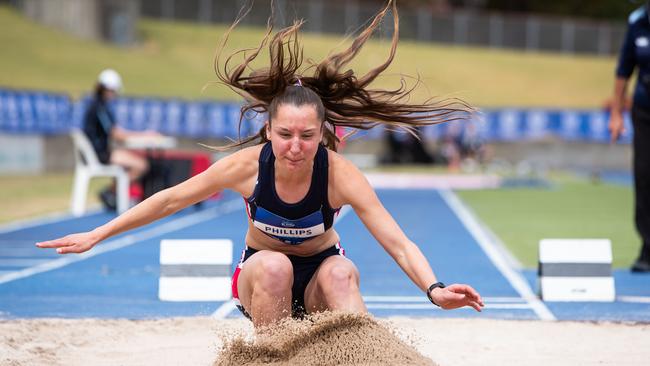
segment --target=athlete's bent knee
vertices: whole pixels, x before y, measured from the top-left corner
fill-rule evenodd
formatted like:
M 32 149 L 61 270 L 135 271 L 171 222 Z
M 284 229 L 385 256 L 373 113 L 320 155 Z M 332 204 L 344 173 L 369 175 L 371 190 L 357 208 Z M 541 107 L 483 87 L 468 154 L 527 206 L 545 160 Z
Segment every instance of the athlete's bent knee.
M 321 285 L 325 292 L 335 292 L 337 293 L 355 291 L 358 287 L 359 278 L 357 270 L 353 266 L 346 264 L 337 264 L 330 267 L 325 274 L 323 283 Z
M 256 278 L 258 286 L 259 285 L 267 292 L 281 292 L 291 287 L 293 280 L 293 271 L 291 262 L 284 254 L 269 252 L 260 260 L 259 269 Z

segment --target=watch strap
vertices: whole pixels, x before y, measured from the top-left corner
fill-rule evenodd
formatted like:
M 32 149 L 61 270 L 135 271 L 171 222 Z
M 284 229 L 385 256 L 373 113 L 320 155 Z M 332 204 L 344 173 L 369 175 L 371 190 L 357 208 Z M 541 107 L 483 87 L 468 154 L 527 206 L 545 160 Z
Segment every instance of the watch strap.
M 433 290 L 436 288 L 444 288 L 446 287 L 444 283 L 440 282 L 436 282 L 429 286 L 426 293 L 428 298 L 432 304 L 436 305 L 436 306 L 440 307 L 440 305 L 436 303 L 433 299 L 431 295 L 432 290 Z

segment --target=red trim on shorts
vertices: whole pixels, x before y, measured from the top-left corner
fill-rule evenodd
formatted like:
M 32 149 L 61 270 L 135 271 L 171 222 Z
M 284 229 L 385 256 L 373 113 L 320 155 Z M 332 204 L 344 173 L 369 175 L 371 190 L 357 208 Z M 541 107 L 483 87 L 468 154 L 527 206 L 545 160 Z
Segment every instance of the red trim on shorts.
M 233 299 L 239 300 L 237 284 L 238 279 L 241 269 L 239 265 L 238 265 L 234 272 L 232 279 L 232 295 Z
M 345 249 L 340 245 L 340 241 L 335 244 L 335 245 L 338 250 L 339 250 L 339 254 L 345 257 Z
M 233 299 L 238 301 L 239 303 L 238 289 L 237 284 L 238 286 L 238 278 L 242 267 L 245 254 L 245 253 L 248 248 L 246 245 L 242 252 L 240 259 L 234 272 L 232 277 L 231 286 L 232 295 Z

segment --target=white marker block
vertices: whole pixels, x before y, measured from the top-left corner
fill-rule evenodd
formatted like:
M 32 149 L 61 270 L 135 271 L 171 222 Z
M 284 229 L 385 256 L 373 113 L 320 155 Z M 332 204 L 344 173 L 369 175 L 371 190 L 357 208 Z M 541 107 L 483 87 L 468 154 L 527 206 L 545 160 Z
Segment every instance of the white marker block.
M 159 300 L 164 301 L 225 301 L 231 299 L 231 270 L 233 250 L 231 241 L 224 239 L 210 239 L 206 240 L 184 239 L 170 240 L 161 240 L 160 247 L 160 261 Z
M 612 256 L 611 243 L 609 239 L 542 239 L 539 244 L 539 261 L 538 272 L 541 298 L 546 301 L 593 301 L 610 302 L 615 300 L 615 288 L 611 270 Z

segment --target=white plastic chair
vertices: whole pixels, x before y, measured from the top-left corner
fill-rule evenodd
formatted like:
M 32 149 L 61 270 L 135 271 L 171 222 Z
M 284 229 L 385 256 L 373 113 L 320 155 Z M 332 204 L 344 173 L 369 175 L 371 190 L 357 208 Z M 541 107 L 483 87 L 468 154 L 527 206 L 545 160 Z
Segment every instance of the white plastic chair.
M 101 164 L 92 145 L 83 131 L 77 129 L 73 129 L 70 134 L 73 140 L 75 159 L 75 173 L 71 203 L 71 211 L 74 216 L 80 216 L 84 214 L 86 209 L 86 202 L 89 184 L 90 180 L 94 177 L 114 177 L 116 180 L 117 213 L 122 213 L 128 209 L 129 201 L 129 178 L 127 173 L 124 168 L 116 165 L 111 165 Z

